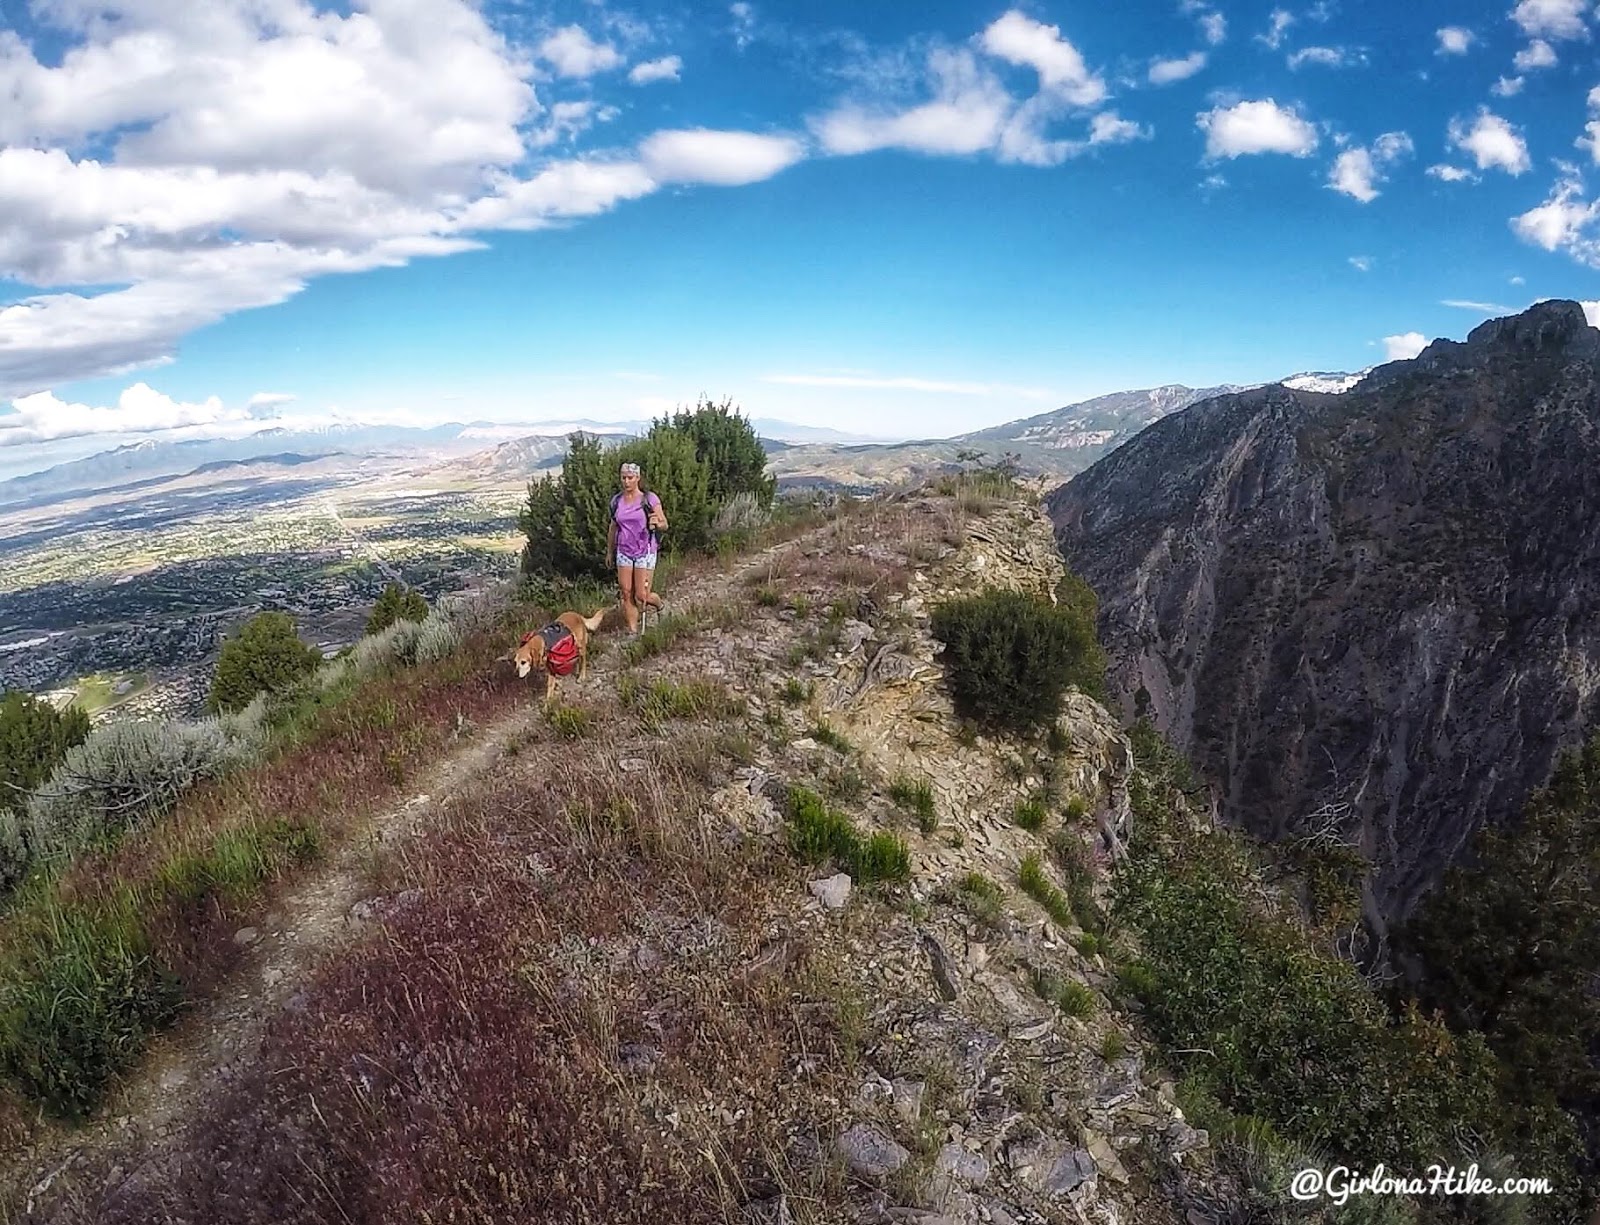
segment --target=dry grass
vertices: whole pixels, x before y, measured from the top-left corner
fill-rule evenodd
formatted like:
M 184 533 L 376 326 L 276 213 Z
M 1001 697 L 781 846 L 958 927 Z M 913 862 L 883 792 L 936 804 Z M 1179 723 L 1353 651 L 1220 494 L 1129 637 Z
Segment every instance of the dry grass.
M 454 803 L 442 828 L 407 850 L 390 883 L 412 901 L 389 908 L 378 932 L 323 974 L 268 1036 L 259 1059 L 185 1138 L 185 1159 L 160 1180 L 129 1180 L 57 1220 L 211 1222 L 299 1225 L 397 1221 L 725 1222 L 769 1185 L 788 1185 L 811 1219 L 834 1219 L 841 1188 L 784 1167 L 787 1127 L 812 1122 L 805 1102 L 838 1082 L 791 1082 L 792 1052 L 803 1047 L 837 1063 L 839 1041 L 822 1014 L 796 1015 L 791 1004 L 792 972 L 745 974 L 773 922 L 766 883 L 779 864 L 758 859 L 699 812 L 697 783 L 659 760 L 643 775 L 626 775 L 577 746 L 549 746 L 560 768 L 514 771 Z

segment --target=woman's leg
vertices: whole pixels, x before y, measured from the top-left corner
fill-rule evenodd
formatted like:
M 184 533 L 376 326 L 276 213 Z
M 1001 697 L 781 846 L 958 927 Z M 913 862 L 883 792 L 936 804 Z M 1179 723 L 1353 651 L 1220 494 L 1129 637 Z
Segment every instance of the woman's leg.
M 635 605 L 641 610 L 647 607 L 653 608 L 659 605 L 661 599 L 651 591 L 653 576 L 653 568 L 636 567 L 633 572 L 633 595 Z
M 639 614 L 639 610 L 634 601 L 633 596 L 635 585 L 635 568 L 630 565 L 619 565 L 617 569 L 618 583 L 625 622 L 627 630 L 630 634 L 636 632 Z

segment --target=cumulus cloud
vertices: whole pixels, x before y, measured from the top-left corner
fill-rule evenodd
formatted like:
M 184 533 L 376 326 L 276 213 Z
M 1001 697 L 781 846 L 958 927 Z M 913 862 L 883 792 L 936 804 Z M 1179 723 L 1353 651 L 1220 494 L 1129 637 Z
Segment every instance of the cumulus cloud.
M 674 55 L 636 64 L 629 72 L 629 79 L 633 84 L 640 85 L 664 81 L 679 81 L 682 64 L 681 57 Z
M 1501 76 L 1491 86 L 1491 93 L 1498 97 L 1511 97 L 1521 92 L 1526 80 L 1521 76 L 1510 77 Z
M 644 168 L 657 182 L 696 183 L 729 186 L 748 184 L 770 178 L 802 159 L 805 151 L 803 144 L 792 136 L 764 135 L 746 132 L 696 129 L 657 132 L 641 143 L 639 150 Z
M 1370 271 L 1374 265 L 1373 259 L 1368 256 L 1351 256 L 1348 261 L 1356 270 L 1365 273 Z
M 1435 32 L 1439 43 L 1435 54 L 1442 55 L 1466 55 L 1477 38 L 1471 30 L 1458 26 L 1442 27 Z
M 1600 85 L 1589 91 L 1587 98 L 1588 120 L 1584 133 L 1574 142 L 1577 147 L 1587 150 L 1596 164 L 1600 164 Z
M 619 67 L 623 62 L 623 57 L 617 49 L 609 44 L 596 42 L 581 26 L 571 25 L 562 28 L 546 38 L 539 46 L 539 55 L 551 64 L 559 75 L 570 78 L 585 78 Z
M 1309 156 L 1318 146 L 1319 138 L 1313 125 L 1299 115 L 1295 107 L 1283 108 L 1270 99 L 1245 101 L 1230 107 L 1218 107 L 1197 116 L 1197 126 L 1207 135 L 1206 158 L 1211 159 L 1268 153 L 1277 153 L 1300 157 Z
M 1539 37 L 1558 39 L 1579 39 L 1587 37 L 1587 27 L 1584 19 L 1589 7 L 1588 0 L 1521 0 L 1513 12 L 1512 18 L 1530 38 Z
M 1360 49 L 1351 49 L 1342 47 L 1310 46 L 1290 54 L 1287 58 L 1288 66 L 1294 71 L 1307 64 L 1336 68 L 1359 65 L 1366 63 L 1366 53 Z
M 1596 222 L 1600 219 L 1600 201 L 1587 202 L 1583 181 L 1572 173 L 1558 182 L 1544 203 L 1512 219 L 1510 223 L 1514 233 L 1524 241 L 1548 251 L 1563 251 L 1589 267 L 1600 267 L 1600 240 L 1595 237 Z
M 131 0 L 58 1 L 37 9 L 65 38 L 65 47 L 45 61 L 15 31 L 0 31 L 0 276 L 37 292 L 0 307 L 0 403 L 64 383 L 168 363 L 184 335 L 239 311 L 282 303 L 320 276 L 357 272 L 480 248 L 483 231 L 535 229 L 601 213 L 671 183 L 743 183 L 775 173 L 805 153 L 799 140 L 750 133 L 660 132 L 632 154 L 554 158 L 543 152 L 618 113 L 592 99 L 540 100 L 533 83 L 540 72 L 577 79 L 622 66 L 621 53 L 576 25 L 557 29 L 521 52 L 490 27 L 471 0 L 374 1 L 347 12 L 314 7 L 310 0 L 217 0 L 188 6 Z M 665 81 L 678 62 L 669 56 L 637 67 L 637 75 Z M 632 44 L 640 32 L 621 19 L 602 15 L 603 28 Z
M 1426 173 L 1430 176 L 1445 182 L 1453 183 L 1464 181 L 1475 180 L 1475 176 L 1468 170 L 1447 164 L 1435 164 L 1427 168 Z
M 1513 61 L 1514 67 L 1519 73 L 1543 68 L 1554 67 L 1558 62 L 1558 56 L 1549 42 L 1541 39 L 1537 39 L 1516 54 Z
M 1427 346 L 1427 338 L 1415 331 L 1402 334 L 1383 337 L 1386 353 L 1386 361 L 1406 360 L 1416 357 Z
M 894 85 L 925 88 L 933 97 L 907 105 L 906 97 L 875 97 L 847 100 L 808 122 L 822 149 L 843 156 L 894 147 L 931 155 L 969 155 L 989 153 L 1002 162 L 1052 167 L 1097 145 L 1132 139 L 1143 131 L 1114 116 L 1093 118 L 1087 140 L 1051 136 L 1052 123 L 1095 107 L 1106 97 L 1106 85 L 1057 27 L 1042 24 L 1014 10 L 1003 14 L 960 49 L 937 46 L 927 52 L 924 72 L 894 73 Z M 999 79 L 994 61 L 1033 69 L 1039 86 L 1031 96 L 1018 100 Z
M 1519 132 L 1509 122 L 1482 107 L 1475 119 L 1469 124 L 1459 118 L 1452 119 L 1448 130 L 1450 145 L 1473 157 L 1480 172 L 1496 167 L 1516 177 L 1528 171 L 1531 164 L 1526 144 Z
M 1382 182 L 1389 167 L 1413 152 L 1413 141 L 1405 132 L 1391 132 L 1380 136 L 1371 148 L 1355 147 L 1344 150 L 1336 160 L 1330 175 L 1328 187 L 1364 203 L 1369 203 L 1379 195 L 1376 184 Z
M 1295 19 L 1292 13 L 1284 9 L 1274 9 L 1270 16 L 1268 31 L 1264 34 L 1257 35 L 1256 40 L 1266 45 L 1269 49 L 1276 50 L 1283 44 L 1288 28 L 1294 24 Z
M 1115 111 L 1106 111 L 1093 117 L 1090 127 L 1090 145 L 1127 143 L 1136 140 L 1150 138 L 1151 132 L 1137 123 L 1120 118 Z
M 1195 18 L 1201 34 L 1209 45 L 1217 46 L 1225 42 L 1227 31 L 1227 22 L 1225 16 L 1212 5 L 1209 0 L 1180 0 L 1179 11 L 1184 14 Z
M 1040 23 L 1016 10 L 1010 10 L 983 31 L 979 41 L 985 52 L 1014 64 L 1032 67 L 1038 75 L 1041 92 L 1078 107 L 1092 107 L 1106 97 L 1105 82 L 1088 69 L 1082 56 L 1072 43 L 1062 36 L 1059 27 Z
M 1157 59 L 1152 61 L 1148 73 L 1148 79 L 1151 84 L 1162 85 L 1186 79 L 1201 71 L 1206 65 L 1208 57 L 1204 51 L 1197 51 L 1185 57 L 1170 59 Z
M 140 381 L 122 391 L 115 406 L 95 406 L 66 402 L 47 391 L 16 398 L 10 412 L 0 412 L 0 447 L 45 442 L 112 432 L 154 432 L 250 419 L 249 409 L 227 409 L 215 395 L 198 404 L 177 402 Z
M 928 69 L 935 97 L 924 103 L 900 111 L 848 102 L 811 123 L 817 138 L 827 152 L 848 155 L 895 147 L 928 154 L 975 154 L 994 147 L 1012 109 L 1013 100 L 995 76 L 968 50 L 934 49 L 928 56 Z

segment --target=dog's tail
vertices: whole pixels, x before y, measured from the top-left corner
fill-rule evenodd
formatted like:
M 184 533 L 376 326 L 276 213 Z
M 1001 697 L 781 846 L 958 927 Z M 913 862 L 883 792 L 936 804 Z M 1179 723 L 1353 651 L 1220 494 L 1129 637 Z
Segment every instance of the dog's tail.
M 607 610 L 603 607 L 591 617 L 584 619 L 584 625 L 588 631 L 593 632 L 599 629 Z

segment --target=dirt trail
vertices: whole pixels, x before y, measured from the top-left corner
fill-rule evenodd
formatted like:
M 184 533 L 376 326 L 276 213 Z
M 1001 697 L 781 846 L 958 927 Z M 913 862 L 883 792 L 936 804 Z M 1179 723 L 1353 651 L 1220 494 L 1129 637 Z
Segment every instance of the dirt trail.
M 88 1123 L 76 1128 L 42 1125 L 29 1150 L 0 1162 L 0 1177 L 27 1188 L 22 1221 L 59 1177 L 108 1147 L 139 1149 L 168 1140 L 197 1112 L 215 1087 L 255 1053 L 270 1018 L 288 1005 L 321 965 L 363 930 L 358 904 L 367 896 L 372 852 L 397 845 L 424 828 L 445 799 L 491 767 L 508 745 L 527 735 L 542 719 L 542 678 L 530 678 L 529 702 L 506 718 L 477 730 L 458 750 L 416 781 L 417 791 L 349 837 L 326 862 L 288 885 L 272 902 L 257 926 L 240 929 L 234 939 L 246 948 L 238 964 L 214 994 L 196 1003 L 179 1025 L 152 1040 L 145 1055 Z M 686 576 L 668 588 L 669 612 L 680 614 L 731 591 L 745 576 L 785 552 L 802 546 L 823 527 L 744 558 L 730 571 Z M 563 697 L 582 696 L 608 684 L 621 665 L 621 651 L 609 650 L 591 663 L 586 680 L 564 679 Z M 6 1205 L 0 1202 L 0 1221 L 6 1220 Z M 621 637 L 607 625 L 606 637 Z

